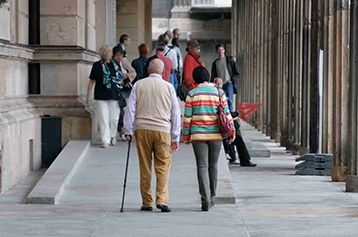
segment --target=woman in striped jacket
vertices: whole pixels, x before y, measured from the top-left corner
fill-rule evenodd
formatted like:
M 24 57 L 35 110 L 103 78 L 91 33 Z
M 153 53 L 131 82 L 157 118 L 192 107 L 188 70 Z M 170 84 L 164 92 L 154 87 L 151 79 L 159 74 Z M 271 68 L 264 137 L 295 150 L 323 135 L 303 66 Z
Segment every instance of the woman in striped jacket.
M 193 78 L 198 87 L 190 91 L 186 99 L 184 116 L 183 131 L 183 141 L 187 144 L 192 143 L 193 148 L 196 159 L 197 169 L 197 173 L 202 205 L 201 207 L 202 211 L 208 211 L 210 207 L 214 206 L 215 202 L 216 189 L 217 185 L 217 164 L 223 139 L 218 124 L 218 113 L 219 95 L 224 104 L 227 116 L 233 124 L 232 118 L 229 111 L 225 94 L 222 90 L 209 83 L 210 77 L 209 73 L 205 67 L 199 66 L 193 70 Z M 235 140 L 235 129 L 233 125 L 233 132 L 231 140 Z

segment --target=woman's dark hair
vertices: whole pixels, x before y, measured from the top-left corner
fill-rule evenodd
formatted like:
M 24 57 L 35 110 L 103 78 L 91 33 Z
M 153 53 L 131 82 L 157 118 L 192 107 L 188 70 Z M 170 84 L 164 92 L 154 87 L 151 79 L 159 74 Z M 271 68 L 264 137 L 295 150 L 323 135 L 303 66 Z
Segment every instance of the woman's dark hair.
M 210 80 L 210 75 L 208 71 L 205 67 L 201 66 L 199 66 L 194 69 L 192 74 L 193 76 L 193 78 L 196 84 L 199 84 L 205 82 L 209 82 Z
M 125 51 L 121 48 L 123 47 L 115 46 L 112 50 L 112 56 L 117 55 L 115 54 L 119 53 L 123 55 L 125 54 Z

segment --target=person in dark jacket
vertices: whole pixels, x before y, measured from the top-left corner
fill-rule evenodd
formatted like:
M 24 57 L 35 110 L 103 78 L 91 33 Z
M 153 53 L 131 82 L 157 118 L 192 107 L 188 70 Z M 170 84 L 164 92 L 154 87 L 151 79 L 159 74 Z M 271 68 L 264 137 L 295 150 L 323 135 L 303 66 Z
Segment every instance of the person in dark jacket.
M 139 80 L 145 78 L 145 77 L 147 73 L 145 70 L 146 69 L 146 65 L 148 58 L 147 59 L 148 51 L 148 46 L 144 43 L 143 43 L 138 46 L 139 56 L 140 57 L 132 61 L 132 67 L 136 70 L 137 74 L 136 78 L 133 80 L 132 84 L 134 84 Z
M 239 119 L 239 114 L 236 110 L 235 112 L 231 112 L 231 116 L 233 117 L 234 124 L 236 132 L 236 136 L 234 141 L 228 146 L 232 146 L 230 147 L 236 146 L 237 151 L 239 155 L 240 165 L 240 166 L 249 167 L 256 167 L 257 165 L 251 162 L 250 159 L 251 159 L 249 153 L 247 149 L 240 130 L 240 125 L 238 121 Z M 229 149 L 229 151 L 234 151 L 234 154 L 229 154 L 232 159 L 229 161 L 232 162 L 236 160 L 236 158 L 235 149 Z
M 130 37 L 126 34 L 122 34 L 119 39 L 119 44 L 117 46 L 121 48 L 124 52 L 124 58 L 128 57 L 127 56 L 127 47 L 129 47 L 131 43 L 131 41 Z
M 231 144 L 227 139 L 223 139 L 223 144 L 225 152 L 228 158 L 230 166 L 231 165 L 239 165 L 249 167 L 254 167 L 257 165 L 253 163 L 251 163 L 250 159 L 251 159 L 241 134 L 239 122 L 238 123 L 239 117 L 239 113 L 235 111 L 236 112 L 231 112 L 231 115 L 233 119 L 236 132 L 236 136 L 234 141 Z M 222 79 L 218 77 L 214 78 L 214 82 L 217 87 L 221 89 L 223 85 Z M 239 155 L 240 164 L 237 160 L 235 148 L 235 145 Z
M 218 55 L 218 57 L 212 64 L 211 82 L 213 82 L 214 78 L 218 77 L 222 78 L 223 82 L 223 89 L 226 95 L 230 111 L 234 111 L 233 99 L 233 95 L 237 93 L 237 89 L 239 76 L 239 73 L 235 62 L 231 56 L 225 56 L 225 49 L 223 44 L 217 44 L 215 48 Z

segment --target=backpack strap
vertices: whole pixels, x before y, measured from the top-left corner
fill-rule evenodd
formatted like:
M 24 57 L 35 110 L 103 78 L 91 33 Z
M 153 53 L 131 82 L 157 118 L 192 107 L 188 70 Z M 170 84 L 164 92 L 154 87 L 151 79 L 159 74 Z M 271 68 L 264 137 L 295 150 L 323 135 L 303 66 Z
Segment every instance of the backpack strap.
M 173 48 L 169 47 L 169 49 L 165 54 L 164 56 L 168 56 L 167 55 L 171 50 Z

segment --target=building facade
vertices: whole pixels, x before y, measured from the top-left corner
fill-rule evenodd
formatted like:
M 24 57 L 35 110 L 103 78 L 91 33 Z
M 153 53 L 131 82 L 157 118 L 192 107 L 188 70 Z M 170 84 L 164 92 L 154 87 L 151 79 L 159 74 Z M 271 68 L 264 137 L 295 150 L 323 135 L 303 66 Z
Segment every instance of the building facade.
M 106 43 L 112 47 L 117 44 L 119 35 L 124 32 L 132 36 L 133 45 L 146 40 L 151 41 L 151 30 L 146 25 L 151 24 L 151 1 L 103 0 L 1 0 L 0 5 L 0 59 L 1 63 L 0 94 L 0 192 L 7 190 L 31 172 L 41 167 L 41 133 L 54 133 L 53 128 L 42 131 L 41 120 L 42 116 L 59 116 L 61 120 L 61 144 L 62 148 L 70 139 L 92 139 L 95 143 L 97 128 L 97 121 L 91 105 L 85 105 L 85 97 L 87 92 L 88 78 L 93 62 L 99 59 L 97 52 L 100 46 Z
M 169 29 L 170 31 L 178 27 L 181 31 L 181 37 L 180 46 L 182 55 L 185 56 L 186 42 L 192 38 L 196 39 L 202 44 L 201 49 L 201 60 L 210 71 L 211 69 L 211 64 L 217 56 L 215 50 L 215 45 L 218 43 L 223 43 L 227 49 L 227 53 L 231 55 L 231 1 L 199 0 L 173 0 L 169 1 L 163 0 L 153 0 L 153 21 L 152 30 L 153 42 L 155 43 L 159 35 L 162 34 Z

